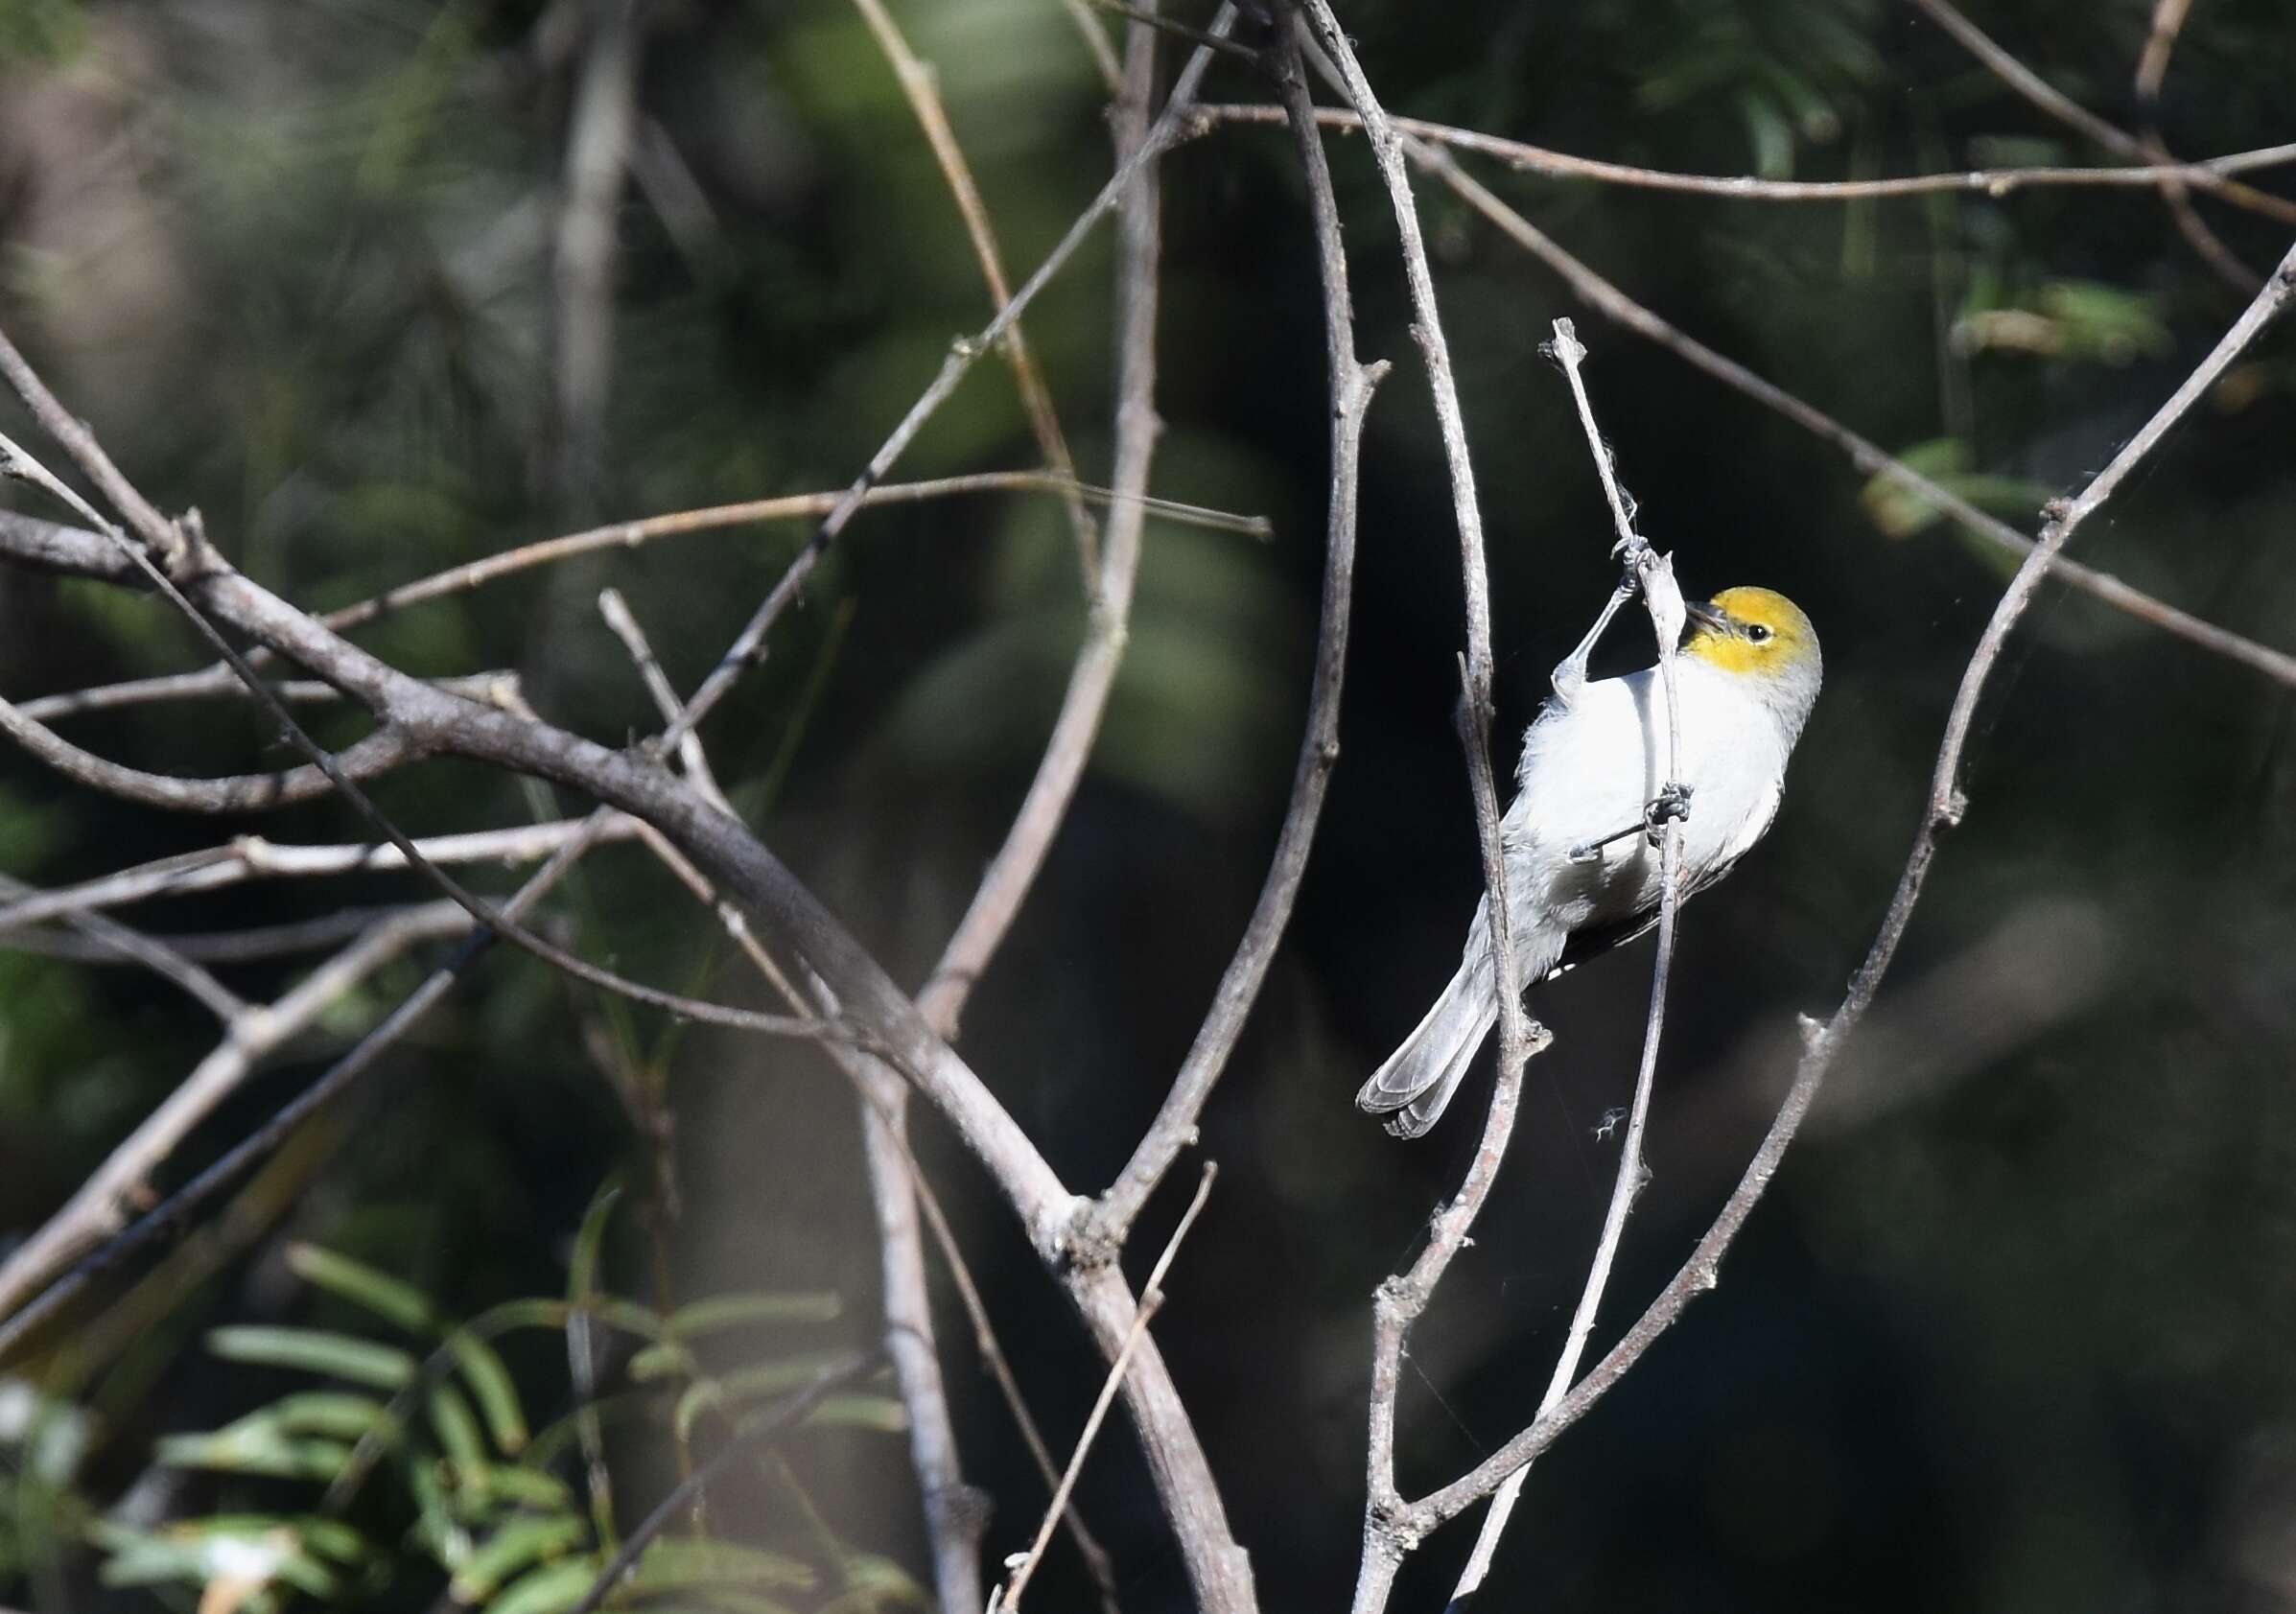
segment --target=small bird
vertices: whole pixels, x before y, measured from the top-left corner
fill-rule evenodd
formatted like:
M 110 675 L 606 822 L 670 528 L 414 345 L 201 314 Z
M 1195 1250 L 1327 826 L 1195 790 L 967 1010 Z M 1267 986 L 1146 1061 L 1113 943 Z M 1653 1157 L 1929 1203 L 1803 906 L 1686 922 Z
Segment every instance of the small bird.
M 1657 923 L 1662 862 L 1645 827 L 1680 811 L 1684 898 L 1720 880 L 1769 830 L 1780 806 L 1787 763 L 1820 690 L 1821 658 L 1813 623 L 1794 603 L 1769 589 L 1738 586 L 1692 606 L 1675 664 L 1680 712 L 1679 798 L 1666 798 L 1667 696 L 1657 667 L 1590 683 L 1565 679 L 1526 733 L 1515 796 L 1501 824 L 1518 992 L 1646 932 Z M 1487 895 L 1470 926 L 1460 970 L 1420 1023 L 1358 1092 L 1359 1109 L 1387 1116 L 1387 1130 L 1399 1137 L 1418 1137 L 1440 1118 L 1497 1018 Z

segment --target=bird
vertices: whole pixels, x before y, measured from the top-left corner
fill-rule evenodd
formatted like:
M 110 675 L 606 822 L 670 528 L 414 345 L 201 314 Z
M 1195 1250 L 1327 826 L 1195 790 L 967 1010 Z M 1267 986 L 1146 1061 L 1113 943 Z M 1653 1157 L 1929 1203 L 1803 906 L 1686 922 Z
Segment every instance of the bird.
M 1500 828 L 1519 993 L 1645 932 L 1657 923 L 1662 877 L 1654 829 L 1662 817 L 1680 815 L 1683 898 L 1721 880 L 1770 828 L 1781 803 L 1788 762 L 1818 696 L 1823 662 L 1809 616 L 1783 595 L 1762 587 L 1733 587 L 1689 606 L 1675 666 L 1680 706 L 1679 760 L 1674 783 L 1666 779 L 1668 695 L 1657 667 L 1592 683 L 1558 672 L 1557 690 L 1526 732 L 1515 793 Z M 1419 1137 L 1439 1120 L 1497 1018 L 1487 892 L 1469 928 L 1459 971 L 1417 1026 L 1362 1087 L 1356 1102 L 1400 1138 Z

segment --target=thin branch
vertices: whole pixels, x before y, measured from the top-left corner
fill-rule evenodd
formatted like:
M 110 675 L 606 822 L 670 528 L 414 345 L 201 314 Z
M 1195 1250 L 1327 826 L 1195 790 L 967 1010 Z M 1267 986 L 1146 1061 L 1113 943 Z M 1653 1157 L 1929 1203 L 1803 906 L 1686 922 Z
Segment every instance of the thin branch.
M 268 1006 L 246 1006 L 229 1019 L 223 1041 L 105 1160 L 42 1227 L 0 1263 L 0 1318 L 13 1313 L 51 1275 L 121 1228 L 131 1206 L 148 1197 L 150 1179 L 186 1135 L 269 1058 L 308 1028 L 355 986 L 420 942 L 460 932 L 469 923 L 452 903 L 434 902 L 386 919 Z
M 1464 581 L 1467 646 L 1461 667 L 1463 699 L 1458 724 L 1466 754 L 1488 890 L 1499 1024 L 1498 1073 L 1484 1133 L 1457 1195 L 1433 1217 L 1428 1244 L 1407 1274 L 1382 1283 L 1374 1306 L 1372 1386 L 1369 1415 L 1365 1551 L 1356 1602 L 1381 1602 L 1400 1556 L 1386 1521 L 1399 1504 L 1394 1463 L 1395 1403 L 1408 1332 L 1469 1232 L 1496 1176 L 1514 1124 L 1525 1061 L 1548 1039 L 1524 1014 L 1519 992 L 1500 820 L 1488 746 L 1492 676 L 1490 608 L 1482 529 L 1463 419 L 1401 145 L 1326 0 L 1305 0 L 1304 18 L 1342 82 L 1347 98 L 1361 118 L 1395 218 L 1415 316 L 1414 334 L 1425 358 L 1450 474 Z
M 259 962 L 343 945 L 383 921 L 407 910 L 407 904 L 343 909 L 310 919 L 221 931 L 171 932 L 155 939 L 176 955 L 203 965 Z M 135 962 L 111 944 L 44 928 L 0 927 L 0 948 L 84 964 L 110 965 Z
M 75 914 L 95 912 L 153 898 L 188 895 L 264 877 L 292 877 L 406 869 L 404 853 L 391 844 L 282 845 L 257 836 L 243 836 L 219 847 L 159 859 L 77 884 L 17 897 L 0 905 L 0 933 Z M 625 840 L 638 831 L 639 820 L 613 812 L 593 830 L 586 821 L 565 820 L 509 829 L 423 838 L 417 842 L 427 859 L 439 864 L 485 863 L 510 867 L 546 857 L 579 836 L 596 843 Z
M 2029 555 L 2034 540 L 1957 496 L 1810 404 L 1676 329 L 1567 251 L 1462 169 L 1446 152 L 1421 141 L 1407 141 L 1409 154 L 1511 239 L 1561 276 L 1589 306 L 1615 322 L 1653 341 L 1722 383 L 1748 396 L 1841 451 L 1858 470 L 1904 488 L 2008 554 Z M 2296 686 L 2296 656 L 2260 643 L 2186 613 L 2136 589 L 2117 577 L 2064 559 L 2050 574 L 2144 621 L 2289 686 Z
M 1080 1472 L 1112 1401 L 1125 1378 L 1133 1357 L 1165 1298 L 1162 1284 L 1181 1245 L 1206 1204 L 1216 1176 L 1216 1164 L 1206 1161 L 1197 1191 L 1151 1270 L 1141 1295 L 1138 1310 L 1117 1353 L 1030 1547 L 1014 1567 L 1011 1578 L 990 1604 L 991 1614 L 1017 1614 L 1023 1593 L 1043 1554 L 1059 1517 L 1066 1509 Z
M 1121 91 L 1122 84 L 1122 68 L 1113 46 L 1087 0 L 1061 0 L 1062 7 L 1082 37 L 1108 92 L 1113 97 Z
M 1642 1049 L 1614 1183 L 1588 1274 L 1538 1412 L 1543 1415 L 1566 1394 L 1578 1371 L 1623 1241 L 1625 1224 L 1647 1180 L 1644 1146 L 1674 954 L 1681 892 L 1683 819 L 1672 813 L 1659 830 L 1660 895 L 1657 941 Z M 1618 487 L 1613 460 L 1597 426 L 1581 370 L 1586 353 L 1567 318 L 1558 318 L 1549 349 L 1565 371 L 1586 438 L 1613 515 L 1618 550 L 1644 597 L 1652 624 L 1668 714 L 1662 777 L 1668 795 L 1679 791 L 1682 747 L 1675 657 L 1684 618 L 1679 592 L 1672 577 L 1671 556 L 1659 563 L 1632 523 L 1633 501 Z M 1480 1591 L 1529 1472 L 1519 1468 L 1498 1488 L 1448 1605 L 1460 1610 Z
M 570 506 L 588 512 L 595 504 L 614 358 L 617 226 L 637 128 L 637 91 L 644 33 L 638 16 L 640 0 L 588 0 L 588 35 L 568 121 L 563 199 L 555 232 L 553 263 L 556 427 L 559 437 L 558 477 L 561 493 Z
M 1307 96 L 1296 37 L 1291 35 L 1275 65 L 1286 105 L 1299 113 L 1292 124 L 1307 184 L 1324 299 L 1330 418 L 1326 555 L 1319 634 L 1305 724 L 1287 809 L 1256 905 L 1192 1046 L 1154 1121 L 1079 1234 L 1080 1253 L 1118 1250 L 1142 1206 L 1196 1133 L 1198 1119 L 1235 1045 L 1284 933 L 1304 873 L 1339 749 L 1339 721 L 1351 610 L 1362 429 L 1375 388 L 1389 367 L 1385 360 L 1366 366 L 1356 357 L 1347 268 L 1326 155 L 1306 115 Z
M 1145 491 L 1160 424 L 1154 405 L 1160 233 L 1156 129 L 1169 126 L 1195 87 L 1188 76 L 1209 58 L 1199 49 L 1160 117 L 1152 124 L 1149 109 L 1155 71 L 1154 34 L 1136 24 L 1129 32 L 1124 85 L 1115 113 L 1118 174 L 1131 175 L 1120 200 L 1117 282 L 1117 397 L 1113 504 L 1100 566 L 1093 575 L 1089 622 L 1043 758 L 1004 840 L 917 1000 L 921 1012 L 944 1036 L 954 1036 L 963 1004 L 1008 932 L 1065 819 L 1091 752 L 1125 649 L 1145 518 L 1136 497 Z M 1229 25 L 1225 9 L 1217 27 Z
M 273 773 L 194 779 L 152 773 L 110 761 L 66 740 L 0 697 L 0 731 L 38 760 L 76 783 L 125 801 L 173 811 L 207 814 L 246 814 L 314 800 L 339 787 L 338 779 L 373 780 L 419 759 L 425 754 L 406 732 L 386 726 L 331 759 L 333 767 L 308 764 Z
M 2178 37 L 2191 10 L 2191 0 L 2156 0 L 2147 38 L 2140 58 L 2134 82 L 2139 100 L 2149 105 L 2157 101 Z
M 70 913 L 66 918 L 94 956 L 109 962 L 133 962 L 170 980 L 229 1026 L 251 1007 L 187 954 L 176 940 L 156 938 L 97 914 Z M 32 886 L 0 873 L 0 896 L 19 901 L 37 894 Z
M 2291 248 L 2257 297 L 2210 354 L 2075 500 L 2054 503 L 2043 536 L 1999 599 L 1966 667 L 1947 720 L 1920 824 L 1881 928 L 1833 1016 L 1824 1025 L 1804 1021 L 1806 1049 L 1782 1108 L 1737 1187 L 1689 1260 L 1619 1342 L 1551 1412 L 1531 1424 L 1464 1476 L 1403 1509 L 1404 1522 L 1423 1532 L 1457 1515 L 1535 1457 L 1609 1390 L 1699 1295 L 1717 1286 L 1721 1260 L 1772 1178 L 1836 1056 L 1871 1005 L 1913 914 L 1943 830 L 1958 824 L 1970 806 L 1957 778 L 1980 698 L 2006 641 L 2062 548 L 2296 295 L 2296 248 Z
M 200 670 L 59 693 L 18 703 L 16 710 L 25 717 L 40 721 L 135 705 L 179 700 L 197 700 L 220 695 L 246 696 L 246 689 L 227 667 L 220 664 Z M 513 709 L 520 698 L 517 673 L 498 670 L 436 680 L 442 690 Z M 331 704 L 342 701 L 342 691 L 319 680 L 280 680 L 269 686 L 281 701 L 298 704 Z
M 1000 310 L 1012 296 L 992 222 L 939 95 L 934 70 L 916 56 L 880 0 L 853 0 L 889 63 L 924 132 L 962 219 L 993 302 Z M 1048 387 L 1025 342 L 1021 326 L 1016 320 L 1001 341 L 1041 456 L 1054 473 L 1074 481 L 1076 469 Z M 1081 495 L 1072 486 L 1063 494 L 1088 589 L 1097 573 L 1097 531 Z
M 1771 202 L 1841 202 L 1954 193 L 1977 194 L 1999 199 L 2023 190 L 2065 187 L 2156 188 L 2166 180 L 2199 185 L 2242 173 L 2296 163 L 2296 142 L 2196 161 L 2151 160 L 2126 167 L 2015 167 L 1843 181 L 1795 181 L 1677 173 L 1585 157 L 1455 126 L 1391 115 L 1393 129 L 1426 142 L 1492 157 L 1517 172 L 1633 188 Z M 1194 115 L 1207 129 L 1217 125 L 1277 125 L 1286 119 L 1281 105 L 1221 103 L 1198 106 Z M 1324 127 L 1352 132 L 1362 128 L 1361 116 L 1347 108 L 1317 108 L 1316 120 Z
M 410 606 L 469 591 L 519 573 L 610 549 L 633 550 L 662 539 L 768 522 L 818 518 L 835 509 L 844 494 L 821 492 L 745 502 L 619 522 L 522 546 L 436 573 L 317 617 L 322 625 L 339 630 L 356 627 Z M 39 717 L 161 700 L 245 693 L 245 687 L 228 666 L 219 663 L 198 671 L 131 681 L 23 704 L 22 712 Z M 1114 502 L 1109 490 L 1039 472 L 987 472 L 917 482 L 874 485 L 862 499 L 862 507 L 926 502 L 972 493 L 1013 491 L 1069 494 L 1099 504 Z M 54 526 L 0 510 L 0 528 L 11 553 L 24 562 L 112 581 L 134 581 L 133 567 L 108 550 L 93 555 L 61 541 Z M 1149 512 L 1177 523 L 1265 538 L 1274 532 L 1266 518 L 1232 514 L 1179 502 L 1143 497 L 1138 501 Z M 499 702 L 507 691 L 502 685 L 465 685 L 449 680 L 446 688 Z M 246 654 L 251 666 L 268 666 L 272 653 L 260 646 Z M 276 686 L 288 699 L 295 686 Z

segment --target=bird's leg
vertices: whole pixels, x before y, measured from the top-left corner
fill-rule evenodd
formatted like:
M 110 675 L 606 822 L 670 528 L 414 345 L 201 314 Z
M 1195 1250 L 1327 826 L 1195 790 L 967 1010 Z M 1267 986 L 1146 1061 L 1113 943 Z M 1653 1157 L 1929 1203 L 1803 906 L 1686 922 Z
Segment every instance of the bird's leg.
M 1577 647 L 1553 671 L 1552 684 L 1557 701 L 1565 707 L 1572 702 L 1585 684 L 1587 667 L 1592 651 L 1619 610 L 1637 591 L 1636 573 L 1630 569 L 1616 588 L 1592 627 Z
M 1680 784 L 1667 784 L 1646 807 L 1640 822 L 1629 824 L 1594 840 L 1570 847 L 1566 853 L 1566 860 L 1574 865 L 1597 862 L 1603 848 L 1639 833 L 1647 833 L 1652 845 L 1657 845 L 1665 823 L 1676 820 L 1687 821 L 1693 787 Z

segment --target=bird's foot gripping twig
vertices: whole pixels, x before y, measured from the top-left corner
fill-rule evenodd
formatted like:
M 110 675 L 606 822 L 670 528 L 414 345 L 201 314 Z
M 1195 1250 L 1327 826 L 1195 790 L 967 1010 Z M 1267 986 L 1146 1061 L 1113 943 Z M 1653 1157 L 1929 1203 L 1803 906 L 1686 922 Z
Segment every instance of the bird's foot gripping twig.
M 1654 848 L 1661 842 L 1664 825 L 1673 821 L 1688 821 L 1694 787 L 1678 783 L 1669 783 L 1646 805 L 1642 819 L 1594 840 L 1570 847 L 1565 856 L 1571 864 L 1587 864 L 1598 860 L 1603 848 L 1640 833 L 1647 835 Z
M 1693 789 L 1690 785 L 1671 781 L 1646 805 L 1642 827 L 1653 848 L 1661 843 L 1664 826 L 1671 821 L 1688 821 Z

